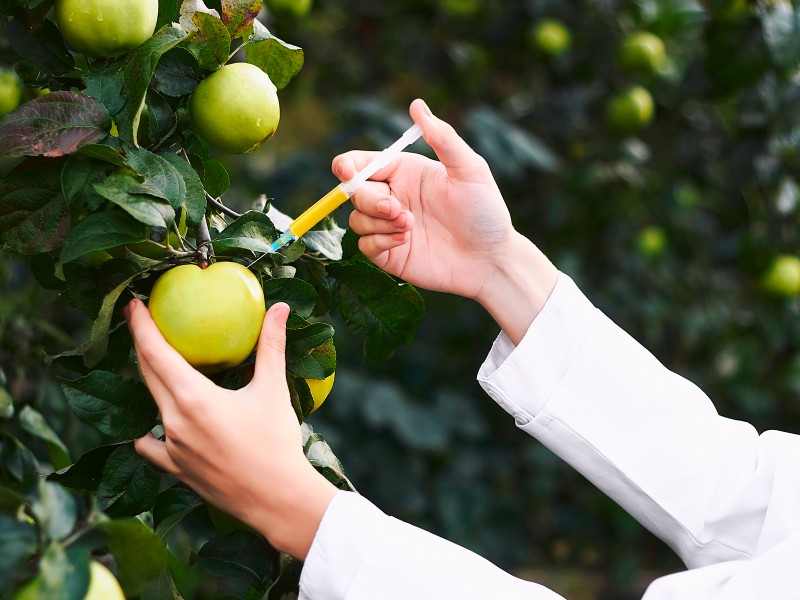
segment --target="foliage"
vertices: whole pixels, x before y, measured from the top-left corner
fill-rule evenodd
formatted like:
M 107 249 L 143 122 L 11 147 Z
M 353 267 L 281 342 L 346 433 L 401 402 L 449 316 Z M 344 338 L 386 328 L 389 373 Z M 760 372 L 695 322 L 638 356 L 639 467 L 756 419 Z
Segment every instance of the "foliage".
M 285 217 L 266 202 L 255 202 L 241 215 L 224 204 L 231 177 L 206 142 L 193 131 L 186 109 L 197 84 L 240 54 L 282 89 L 301 71 L 304 51 L 273 36 L 257 18 L 262 0 L 225 0 L 209 9 L 199 0 L 161 0 L 158 29 L 143 44 L 116 59 L 90 59 L 68 48 L 49 14 L 52 1 L 10 0 L 0 5 L 10 58 L 30 93 L 26 103 L 0 120 L 0 157 L 4 162 L 0 191 L 0 243 L 9 277 L 19 278 L 22 260 L 36 282 L 12 290 L 3 307 L 0 396 L 0 598 L 36 579 L 43 598 L 80 599 L 86 594 L 90 558 L 112 566 L 128 597 L 214 597 L 283 598 L 297 594 L 299 566 L 251 530 L 218 531 L 204 500 L 137 454 L 131 441 L 150 432 L 163 436 L 157 409 L 132 359 L 132 342 L 119 309 L 133 298 L 147 299 L 157 276 L 179 264 L 236 261 L 256 273 L 268 304 L 285 301 L 293 308 L 287 330 L 287 377 L 309 460 L 338 487 L 352 489 L 341 464 L 321 435 L 303 422 L 315 405 L 306 379 L 325 379 L 336 370 L 334 328 L 324 320 L 339 312 L 354 330 L 365 332 L 364 357 L 371 360 L 390 356 L 397 345 L 410 341 L 424 309 L 418 292 L 379 270 L 353 250 L 343 253 L 344 231 L 331 219 L 307 239 L 271 254 L 267 250 L 280 233 L 271 219 Z M 24 304 L 40 288 L 53 292 L 49 301 L 89 320 L 90 326 L 67 332 L 55 314 L 51 325 Z M 241 387 L 253 360 L 215 376 L 220 386 Z M 44 333 L 53 337 L 46 362 L 27 344 Z

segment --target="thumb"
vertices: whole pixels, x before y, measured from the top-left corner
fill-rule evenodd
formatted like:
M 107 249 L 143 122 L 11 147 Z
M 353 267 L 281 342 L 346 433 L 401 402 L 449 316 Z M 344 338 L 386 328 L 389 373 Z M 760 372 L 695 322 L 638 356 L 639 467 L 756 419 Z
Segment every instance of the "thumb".
M 286 323 L 289 315 L 290 309 L 286 303 L 277 303 L 268 310 L 265 316 L 257 348 L 253 384 L 258 385 L 268 384 L 277 378 L 281 381 L 285 380 Z
M 433 114 L 427 104 L 422 99 L 416 99 L 411 104 L 409 112 L 412 118 L 422 129 L 424 139 L 434 151 L 442 164 L 448 171 L 462 169 L 485 168 L 486 163 L 458 134 L 453 127 Z

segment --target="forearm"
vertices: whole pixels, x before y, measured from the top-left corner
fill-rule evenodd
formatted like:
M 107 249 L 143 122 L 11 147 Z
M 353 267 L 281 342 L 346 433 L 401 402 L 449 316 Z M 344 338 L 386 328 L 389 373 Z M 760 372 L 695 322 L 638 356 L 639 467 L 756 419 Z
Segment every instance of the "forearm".
M 540 250 L 529 240 L 516 231 L 504 257 L 496 263 L 492 276 L 485 281 L 476 299 L 489 313 L 512 342 L 516 345 L 521 341 L 533 321 L 542 309 L 550 296 L 558 279 L 558 270 Z

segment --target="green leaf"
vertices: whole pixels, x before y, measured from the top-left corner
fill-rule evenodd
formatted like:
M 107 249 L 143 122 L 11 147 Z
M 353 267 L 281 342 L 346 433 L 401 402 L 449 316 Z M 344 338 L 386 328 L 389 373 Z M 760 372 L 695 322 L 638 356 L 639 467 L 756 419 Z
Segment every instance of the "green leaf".
M 284 302 L 288 304 L 292 310 L 302 317 L 308 318 L 311 315 L 317 300 L 317 294 L 315 289 L 309 284 L 301 279 L 289 278 L 283 278 L 281 279 L 273 279 L 265 281 L 263 286 L 266 303 L 268 307 L 278 302 Z
M 333 374 L 336 368 L 336 350 L 332 339 L 328 339 L 309 353 L 293 360 L 287 359 L 287 369 L 294 375 L 308 379 L 323 379 Z
M 79 548 L 66 548 L 57 543 L 52 543 L 46 549 L 39 566 L 39 573 L 37 580 L 38 595 L 36 597 L 40 600 L 82 600 L 86 595 L 90 583 L 89 560 L 88 554 Z
M 48 20 L 41 21 L 36 28 L 28 24 L 25 14 L 22 10 L 14 10 L 3 15 L 3 28 L 7 38 L 8 46 L 14 53 L 49 72 L 55 75 L 65 75 L 74 69 L 74 60 L 64 44 L 63 39 L 54 23 Z
M 118 579 L 128 598 L 139 594 L 149 582 L 157 579 L 167 567 L 172 555 L 151 529 L 138 519 L 115 519 L 102 524 L 101 529 L 106 533 L 108 546 L 118 568 Z
M 54 481 L 64 486 L 76 489 L 95 492 L 99 486 L 106 463 L 109 457 L 122 444 L 111 444 L 97 447 L 83 454 L 75 463 L 48 476 L 48 480 Z
M 118 206 L 139 222 L 152 227 L 160 227 L 165 228 L 175 221 L 175 211 L 166 199 L 141 192 L 134 193 L 143 186 L 136 177 L 126 174 L 114 174 L 109 176 L 101 183 L 94 184 L 94 191 L 107 200 Z
M 38 524 L 50 539 L 56 541 L 61 540 L 70 534 L 75 526 L 77 518 L 77 508 L 74 498 L 63 489 L 60 485 L 45 481 L 40 481 L 37 496 L 32 502 L 31 509 Z
M 257 211 L 248 211 L 230 224 L 213 240 L 214 251 L 218 254 L 224 254 L 226 250 L 237 248 L 257 252 L 267 252 L 270 245 L 280 234 L 271 221 L 264 213 Z
M 187 225 L 191 227 L 197 224 L 204 217 L 206 208 L 206 202 L 205 191 L 201 180 L 197 173 L 191 165 L 176 154 L 168 153 L 162 156 L 180 173 L 184 181 L 185 187 L 184 205 L 183 206 L 186 211 L 186 219 Z
M 63 264 L 75 260 L 88 253 L 115 247 L 125 244 L 140 242 L 146 240 L 146 230 L 144 225 L 138 222 L 126 213 L 115 211 L 110 211 L 91 214 L 71 229 L 62 250 L 60 259 Z
M 17 569 L 25 565 L 37 549 L 37 537 L 36 530 L 30 523 L 18 521 L 8 515 L 0 514 L 0 581 L 5 580 Z
M 209 160 L 204 162 L 204 169 L 203 182 L 206 190 L 213 198 L 218 198 L 224 195 L 230 188 L 230 177 L 224 165 L 216 160 Z
M 794 67 L 800 59 L 800 11 L 790 3 L 776 2 L 764 13 L 761 19 L 765 41 L 774 62 L 781 67 Z
M 72 410 L 78 419 L 94 427 L 107 436 L 117 441 L 128 440 L 143 436 L 154 427 L 158 409 L 144 384 L 137 381 L 127 380 L 112 372 L 95 371 L 77 380 L 62 382 L 62 387 Z
M 355 333 L 363 332 L 366 336 L 364 355 L 369 360 L 378 360 L 390 357 L 398 345 L 410 343 L 424 315 L 424 301 L 418 291 L 410 284 L 398 282 L 392 277 L 371 264 L 362 260 L 352 260 L 327 266 L 327 272 L 333 280 L 337 303 L 335 307 L 343 318 L 349 329 Z
M 154 74 L 152 85 L 154 89 L 165 96 L 174 97 L 180 97 L 192 93 L 202 78 L 197 60 L 189 51 L 179 46 L 169 51 L 161 58 Z
M 164 540 L 171 530 L 185 517 L 199 507 L 205 504 L 202 498 L 189 488 L 179 484 L 169 488 L 158 494 L 154 504 L 153 513 L 153 518 L 156 529 L 156 534 L 160 539 Z
M 287 322 L 286 341 L 286 349 L 287 361 L 296 361 L 309 354 L 311 351 L 333 338 L 334 330 L 332 326 L 326 323 L 318 322 L 310 323 L 299 316 L 292 314 Z
M 175 21 L 178 15 L 178 11 L 180 4 L 180 0 L 159 0 L 159 9 L 156 30 Z
M 121 66 L 117 61 L 103 68 L 94 67 L 84 76 L 85 93 L 103 105 L 112 116 L 118 113 L 125 104 L 125 98 L 122 91 L 124 82 Z
M 312 230 L 303 235 L 302 240 L 306 247 L 313 252 L 321 254 L 331 260 L 337 261 L 343 259 L 343 249 L 342 244 L 345 230 L 337 225 L 332 218 L 328 218 L 323 221 L 325 228 Z
M 222 0 L 221 5 L 221 17 L 229 33 L 231 39 L 236 39 L 241 37 L 250 30 L 255 20 L 262 8 L 263 0 Z
M 267 73 L 274 84 L 279 89 L 283 89 L 302 68 L 304 61 L 304 53 L 301 48 L 287 43 L 271 34 L 269 30 L 259 21 L 255 20 L 253 24 L 253 32 L 247 39 L 245 43 L 245 55 L 248 62 L 257 66 Z
M 314 432 L 312 427 L 307 423 L 302 423 L 301 428 L 304 452 L 310 463 L 318 469 L 334 484 L 341 489 L 347 490 L 355 492 L 356 490 L 350 481 L 345 475 L 343 465 L 333 452 L 329 445 L 322 435 Z
M 123 83 L 121 92 L 124 102 L 118 111 L 113 111 L 113 115 L 118 127 L 120 138 L 127 142 L 137 145 L 137 132 L 145 102 L 146 94 L 160 58 L 167 52 L 174 48 L 186 38 L 188 33 L 176 27 L 166 26 L 156 32 L 150 39 L 127 55 L 124 60 L 120 72 Z
M 70 211 L 70 215 L 73 222 L 78 222 L 81 216 L 94 212 L 105 202 L 104 198 L 94 190 L 94 184 L 102 182 L 107 176 L 109 169 L 103 167 L 102 163 L 97 162 L 78 153 L 69 157 L 61 172 L 61 184 L 63 193 Z M 87 147 L 95 148 L 95 144 Z
M 293 409 L 302 424 L 314 408 L 314 398 L 307 383 L 303 377 L 297 376 L 291 374 L 287 379 L 290 395 L 290 399 Z
M 192 21 L 198 32 L 197 37 L 189 44 L 188 49 L 197 59 L 202 68 L 208 70 L 215 70 L 227 62 L 231 51 L 231 37 L 224 23 L 218 16 L 204 12 L 195 12 Z
M 154 465 L 136 453 L 133 443 L 127 443 L 114 450 L 106 462 L 97 494 L 99 507 L 110 516 L 117 517 L 134 516 L 151 509 L 158 493 L 160 474 Z
M 78 151 L 79 155 L 106 163 L 113 166 L 124 168 L 129 166 L 123 155 L 117 149 L 105 144 L 87 144 Z
M 149 194 L 168 201 L 176 213 L 182 208 L 186 199 L 186 187 L 181 173 L 174 167 L 172 163 L 163 157 L 141 148 L 129 151 L 128 158 L 129 165 L 145 179 L 131 192 L 139 194 Z
M 261 587 L 272 577 L 272 563 L 270 559 L 274 551 L 264 539 L 249 532 L 243 531 L 237 531 L 210 540 L 198 551 L 196 559 L 201 568 L 213 575 L 221 577 L 246 580 L 250 586 Z
M 283 557 L 279 564 L 279 571 L 278 575 L 268 589 L 264 599 L 290 599 L 299 597 L 299 587 L 300 577 L 303 567 L 303 563 L 295 558 L 286 558 L 284 561 Z
M 54 468 L 58 469 L 70 464 L 72 462 L 67 447 L 54 430 L 50 427 L 42 414 L 34 409 L 28 404 L 20 411 L 19 420 L 22 429 L 46 443 Z
M 76 152 L 80 147 L 97 142 L 104 138 L 111 125 L 102 107 L 91 97 L 77 92 L 61 91 L 50 93 L 25 103 L 13 112 L 6 115 L 0 123 L 0 155 L 15 156 L 37 156 L 58 157 Z
M 55 250 L 63 244 L 69 229 L 69 215 L 64 197 L 60 194 L 60 166 L 51 164 L 12 172 L 0 181 L 0 241 L 20 254 L 32 255 Z

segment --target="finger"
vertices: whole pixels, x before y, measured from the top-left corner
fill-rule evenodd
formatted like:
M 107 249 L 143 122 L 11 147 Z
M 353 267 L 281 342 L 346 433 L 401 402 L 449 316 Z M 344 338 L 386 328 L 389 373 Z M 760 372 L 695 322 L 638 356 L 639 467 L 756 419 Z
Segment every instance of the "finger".
M 175 399 L 161 380 L 155 373 L 150 365 L 141 353 L 136 348 L 137 358 L 137 362 L 141 376 L 151 393 L 162 415 L 171 413 L 175 403 Z
M 401 211 L 403 207 L 402 203 L 395 197 L 390 192 L 389 186 L 382 182 L 369 182 L 361 187 L 351 199 L 354 207 L 359 211 L 373 217 L 381 218 L 390 220 L 396 218 Z
M 255 366 L 255 371 L 252 384 L 256 386 L 268 386 L 276 378 L 285 379 L 286 325 L 290 310 L 288 305 L 284 303 L 277 303 L 270 308 L 265 316 L 257 348 Z
M 149 365 L 150 372 L 156 375 L 173 397 L 178 395 L 178 391 L 191 389 L 199 383 L 209 381 L 191 366 L 166 340 L 153 320 L 147 307 L 140 300 L 134 300 L 127 306 L 128 322 L 139 357 Z
M 363 236 L 359 239 L 359 248 L 363 254 L 375 263 L 378 267 L 383 267 L 387 257 L 382 255 L 408 242 L 410 235 L 409 231 L 391 234 L 375 234 Z
M 332 172 L 336 176 L 343 182 L 350 180 L 359 171 L 372 161 L 380 153 L 371 151 L 350 151 L 334 158 L 332 164 Z M 378 181 L 382 182 L 390 180 L 399 167 L 402 161 L 394 160 L 388 165 L 378 170 L 375 174 L 370 177 L 370 181 Z
M 350 213 L 349 224 L 353 231 L 359 235 L 382 234 L 388 234 L 408 231 L 412 228 L 414 221 L 413 215 L 409 212 L 404 211 L 398 214 L 394 219 L 390 220 L 383 218 L 376 218 L 365 214 L 357 210 Z
M 165 443 L 148 434 L 148 435 L 134 441 L 136 452 L 160 468 L 170 473 L 177 475 L 181 471 L 169 454 Z
M 485 168 L 486 163 L 457 133 L 453 127 L 433 114 L 427 104 L 422 99 L 415 99 L 410 106 L 410 114 L 413 120 L 422 127 L 424 140 L 429 144 L 436 154 L 440 161 L 448 171 L 463 169 Z

